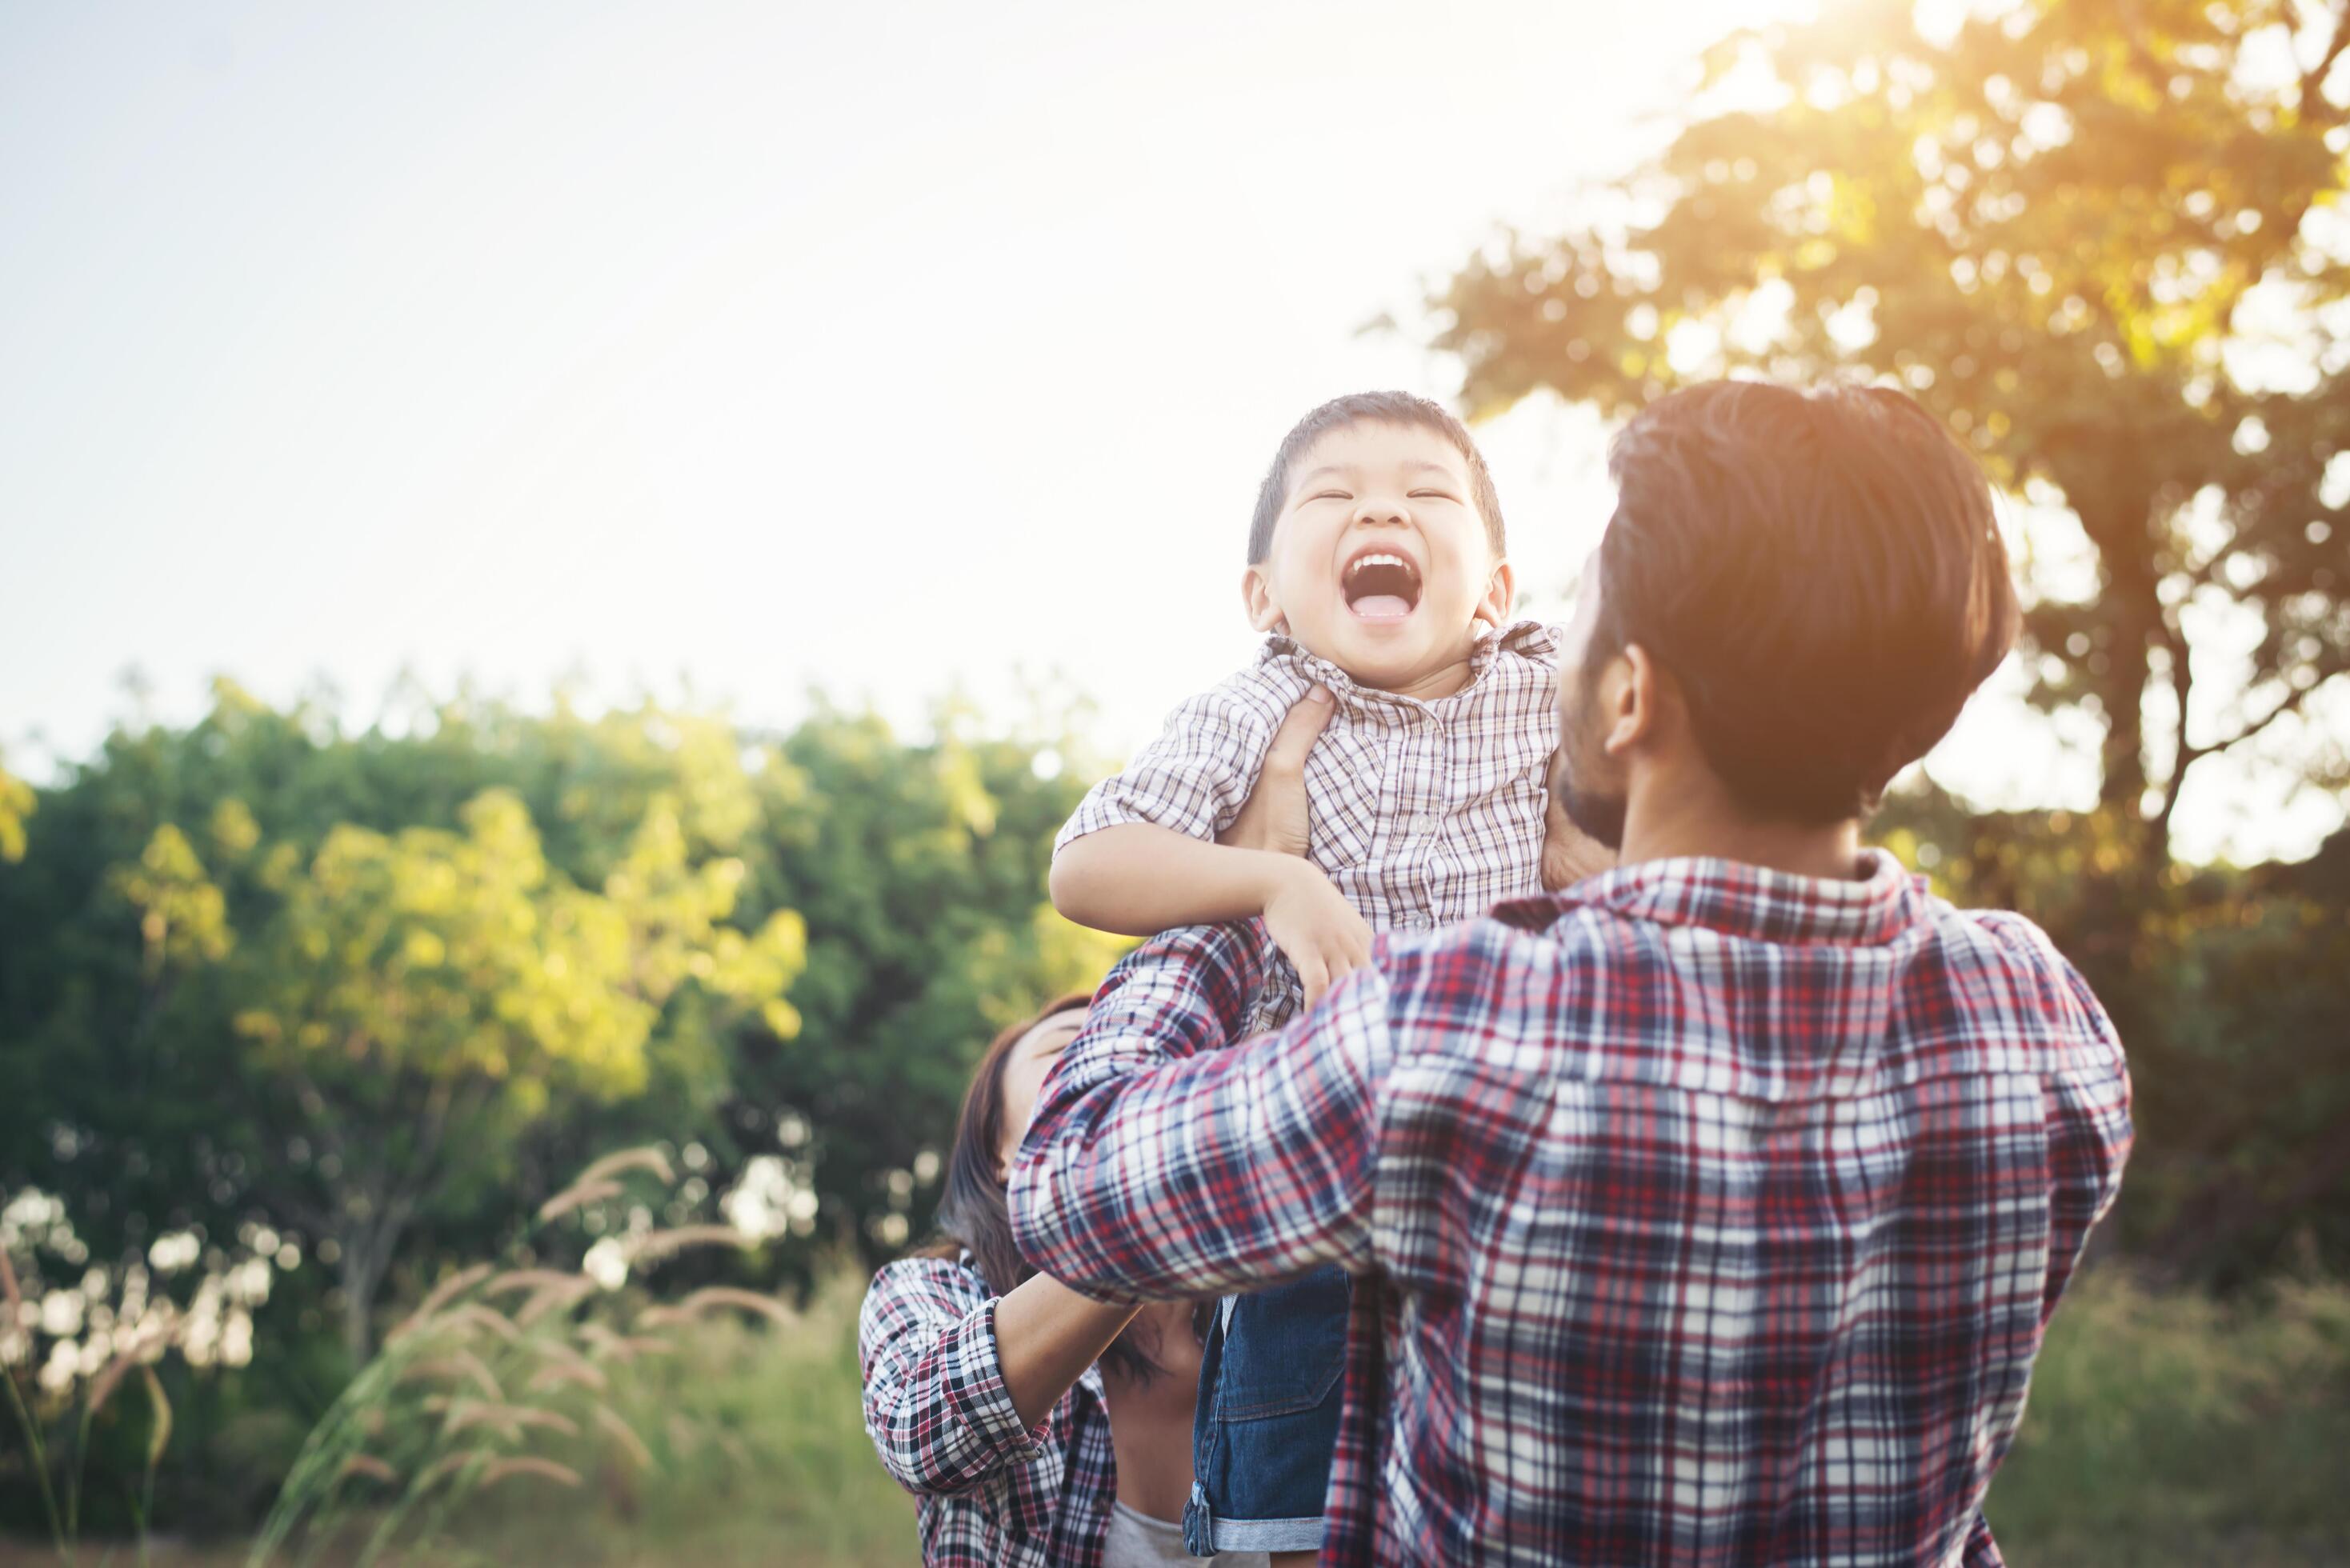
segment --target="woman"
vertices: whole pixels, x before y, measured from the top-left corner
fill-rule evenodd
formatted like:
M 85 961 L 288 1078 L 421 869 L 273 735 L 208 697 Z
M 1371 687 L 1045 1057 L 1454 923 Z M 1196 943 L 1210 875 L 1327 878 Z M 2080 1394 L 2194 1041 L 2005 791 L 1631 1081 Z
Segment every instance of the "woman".
M 1180 1521 L 1191 1480 L 1191 1422 L 1201 1354 L 1189 1303 L 1105 1307 L 1026 1268 L 1013 1242 L 1003 1193 L 1008 1168 L 1046 1073 L 1080 1028 L 1088 998 L 1073 994 L 999 1035 L 981 1060 L 964 1102 L 946 1169 L 937 1248 L 883 1267 L 871 1285 L 861 1314 L 859 1340 L 866 1426 L 891 1474 L 916 1495 L 926 1564 L 1043 1564 L 1110 1568 L 1198 1561 L 1184 1553 Z M 1262 1554 L 1224 1553 L 1212 1561 L 1239 1568 L 1264 1563 Z
M 1077 1033 L 1088 999 L 1068 995 L 997 1036 L 977 1066 L 959 1118 L 937 1222 L 945 1241 L 929 1251 L 884 1266 L 871 1284 L 859 1322 L 866 1427 L 890 1473 L 917 1496 L 925 1563 L 1108 1568 L 1201 1562 L 1186 1553 L 1179 1523 L 1192 1480 L 1192 1421 L 1201 1350 L 1188 1303 L 1123 1308 L 1099 1305 L 1024 1266 L 1013 1241 L 1004 1199 L 1005 1178 L 1046 1072 Z M 1273 853 L 1305 854 L 1309 826 L 1303 763 L 1335 709 L 1300 701 L 1275 732 L 1251 797 L 1220 841 Z M 1211 1560 L 1230 1568 L 1265 1568 L 1264 1554 L 1225 1552 Z

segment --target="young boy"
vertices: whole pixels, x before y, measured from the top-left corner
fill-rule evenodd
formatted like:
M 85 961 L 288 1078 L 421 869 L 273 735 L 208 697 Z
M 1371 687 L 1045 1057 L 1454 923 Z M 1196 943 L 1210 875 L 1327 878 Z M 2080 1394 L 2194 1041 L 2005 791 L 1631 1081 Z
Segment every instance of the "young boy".
M 1258 495 L 1243 585 L 1246 613 L 1267 639 L 1255 664 L 1176 709 L 1157 742 L 1088 794 L 1057 840 L 1050 892 L 1069 919 L 1123 935 L 1259 917 L 1285 961 L 1273 966 L 1252 1023 L 1254 1032 L 1275 1028 L 1367 956 L 1373 929 L 1427 928 L 1481 916 L 1496 901 L 1564 885 L 1590 866 L 1590 846 L 1546 813 L 1548 763 L 1556 741 L 1556 629 L 1509 620 L 1514 585 L 1492 476 L 1468 431 L 1440 406 L 1406 393 L 1375 392 L 1339 398 L 1310 412 L 1284 440 Z M 1195 1428 L 1195 1482 L 1184 1525 L 1190 1551 L 1314 1552 L 1322 1542 L 1324 1494 L 1336 1430 L 1349 1285 L 1335 1267 L 1222 1306 L 1206 1352 Z M 1307 858 L 1215 844 L 1248 799 L 1282 719 L 1308 692 L 1326 693 L 1336 708 L 1305 764 L 1310 822 Z

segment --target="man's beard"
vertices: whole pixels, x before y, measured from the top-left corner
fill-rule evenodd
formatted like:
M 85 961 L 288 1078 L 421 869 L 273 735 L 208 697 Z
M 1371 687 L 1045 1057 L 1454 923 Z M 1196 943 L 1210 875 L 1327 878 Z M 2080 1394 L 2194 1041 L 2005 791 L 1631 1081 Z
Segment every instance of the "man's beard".
M 1558 763 L 1550 784 L 1553 794 L 1574 826 L 1611 851 L 1621 850 L 1628 812 L 1628 796 L 1622 793 L 1608 793 L 1591 782 L 1597 776 L 1599 750 L 1592 738 L 1589 687 L 1584 685 L 1565 719 Z

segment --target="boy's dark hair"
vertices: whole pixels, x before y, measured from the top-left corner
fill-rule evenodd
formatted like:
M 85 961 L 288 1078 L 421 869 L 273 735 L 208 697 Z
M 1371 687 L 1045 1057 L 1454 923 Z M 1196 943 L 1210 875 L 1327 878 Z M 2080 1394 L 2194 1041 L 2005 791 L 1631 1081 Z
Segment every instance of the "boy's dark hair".
M 1627 644 L 1638 643 L 1678 681 L 1706 760 L 1745 805 L 1770 817 L 1825 824 L 1872 811 L 1891 777 L 1940 738 L 2013 642 L 2020 614 L 1986 477 L 1971 457 L 1911 398 L 1892 389 L 1846 385 L 1804 391 L 1763 383 L 1720 381 L 1690 388 L 1652 403 L 1618 435 L 1609 456 L 1620 499 L 1599 549 L 1600 610 L 1583 665 L 1586 680 Z
M 1359 423 L 1375 422 L 1421 427 L 1441 435 L 1462 454 L 1468 467 L 1473 504 L 1485 523 L 1490 542 L 1497 557 L 1505 554 L 1505 538 L 1498 497 L 1486 462 L 1462 422 L 1434 401 L 1402 391 L 1376 391 L 1344 395 L 1310 410 L 1285 436 L 1261 486 L 1252 524 L 1247 565 L 1257 565 L 1267 557 L 1276 524 L 1286 502 L 1292 469 L 1298 459 L 1324 434 Z

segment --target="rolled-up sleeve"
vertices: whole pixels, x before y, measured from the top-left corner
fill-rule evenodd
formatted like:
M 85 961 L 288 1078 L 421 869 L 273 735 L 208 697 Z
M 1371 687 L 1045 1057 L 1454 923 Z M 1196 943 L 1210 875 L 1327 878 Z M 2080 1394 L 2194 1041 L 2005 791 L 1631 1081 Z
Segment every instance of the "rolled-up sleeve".
M 1178 1298 L 1260 1286 L 1332 1261 L 1359 1271 L 1369 1266 L 1371 1192 L 1378 1137 L 1375 1086 L 1388 1052 L 1387 981 L 1376 963 L 1347 977 L 1313 1012 L 1286 1028 L 1230 1049 L 1263 971 L 1265 946 L 1258 922 L 1240 926 L 1185 928 L 1153 939 L 1114 969 L 1082 1033 L 1047 1079 L 1012 1176 L 1009 1198 L 1016 1240 L 1031 1263 L 1077 1289 L 1107 1300 Z
M 1257 776 L 1280 716 L 1286 711 L 1285 685 L 1259 671 L 1248 680 L 1238 679 L 1182 702 L 1170 716 L 1162 732 L 1118 774 L 1093 786 L 1055 840 L 1055 854 L 1086 836 L 1116 826 L 1146 823 L 1204 840 L 1215 838 L 1239 814 Z M 1287 697 L 1292 701 L 1305 689 L 1300 679 Z
M 993 1324 L 996 1298 L 985 1294 L 967 1270 L 945 1259 L 913 1258 L 889 1264 L 875 1277 L 860 1314 L 858 1345 L 866 1428 L 887 1469 L 903 1487 L 919 1495 L 950 1495 L 967 1490 L 1009 1465 L 1025 1463 L 1041 1454 L 1043 1428 L 1023 1425 L 1003 1378 Z

